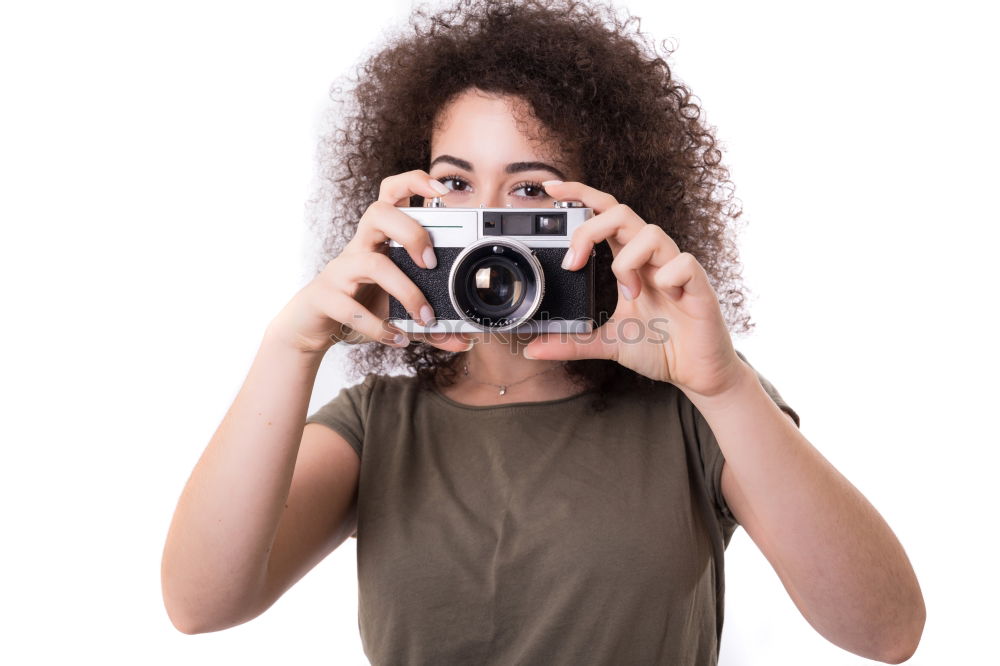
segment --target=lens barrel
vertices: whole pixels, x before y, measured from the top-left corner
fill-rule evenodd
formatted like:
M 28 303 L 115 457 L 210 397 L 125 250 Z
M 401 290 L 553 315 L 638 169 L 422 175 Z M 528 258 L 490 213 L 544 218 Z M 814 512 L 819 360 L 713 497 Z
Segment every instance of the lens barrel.
M 460 317 L 484 330 L 499 331 L 511 329 L 534 316 L 544 296 L 544 275 L 541 264 L 528 246 L 517 240 L 500 237 L 480 239 L 466 247 L 456 258 L 450 271 L 448 289 L 453 307 Z

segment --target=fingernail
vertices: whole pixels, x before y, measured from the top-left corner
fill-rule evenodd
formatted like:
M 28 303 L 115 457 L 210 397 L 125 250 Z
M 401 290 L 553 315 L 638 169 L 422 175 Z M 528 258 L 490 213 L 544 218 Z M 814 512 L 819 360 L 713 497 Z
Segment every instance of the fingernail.
M 437 180 L 431 179 L 429 182 L 430 186 L 437 192 L 443 195 L 448 193 L 449 189 L 444 184 Z
M 425 326 L 433 326 L 435 322 L 435 317 L 433 311 L 429 305 L 423 305 L 420 309 L 420 317 L 423 322 Z
M 437 264 L 436 256 L 433 247 L 428 246 L 423 252 L 422 255 L 424 262 L 428 269 L 432 269 L 436 268 Z
M 562 180 L 554 179 L 555 180 L 551 180 L 543 181 L 542 184 L 543 187 L 550 185 L 556 185 L 561 184 L 564 182 Z
M 529 352 L 527 348 L 523 350 L 523 356 L 528 359 L 532 360 L 536 360 L 536 357 L 530 353 Z
M 561 265 L 562 269 L 568 269 L 572 264 L 575 258 L 575 252 L 571 247 L 565 255 Z
M 400 347 L 407 347 L 410 341 L 405 335 L 401 334 L 396 334 L 393 340 L 394 344 Z
M 631 289 L 624 284 L 620 284 L 620 288 L 623 296 L 625 300 L 630 301 L 633 299 L 633 295 Z

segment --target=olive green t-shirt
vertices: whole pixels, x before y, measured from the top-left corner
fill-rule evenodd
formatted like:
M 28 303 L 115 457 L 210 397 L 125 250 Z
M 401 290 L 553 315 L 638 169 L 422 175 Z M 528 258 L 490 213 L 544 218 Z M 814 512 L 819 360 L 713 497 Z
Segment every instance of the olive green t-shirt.
M 374 665 L 470 664 L 569 665 L 636 664 L 703 665 L 717 663 L 723 619 L 724 579 L 723 554 L 737 525 L 722 495 L 720 480 L 723 457 L 710 427 L 681 390 L 666 382 L 652 390 L 614 395 L 605 411 L 593 412 L 590 392 L 551 401 L 490 406 L 464 406 L 435 391 L 419 389 L 413 377 L 372 375 L 343 391 L 307 419 L 338 431 L 361 457 L 356 538 L 360 632 L 365 653 Z M 779 407 L 800 421 L 772 385 L 758 373 L 762 385 Z

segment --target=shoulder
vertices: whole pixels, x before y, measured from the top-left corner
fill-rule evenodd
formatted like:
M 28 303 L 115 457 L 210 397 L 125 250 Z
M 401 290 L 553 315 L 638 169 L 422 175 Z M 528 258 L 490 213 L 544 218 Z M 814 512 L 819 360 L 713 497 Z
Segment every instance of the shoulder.
M 344 387 L 331 399 L 306 418 L 308 422 L 315 421 L 334 427 L 334 424 L 348 424 L 355 436 L 360 438 L 365 426 L 370 420 L 372 414 L 386 406 L 401 406 L 410 401 L 406 393 L 415 391 L 417 387 L 416 377 L 394 376 L 370 373 L 363 376 L 360 382 Z
M 359 413 L 365 413 L 371 405 L 383 403 L 387 400 L 397 399 L 403 394 L 416 388 L 417 384 L 415 377 L 397 376 L 374 373 L 367 373 L 361 377 L 360 381 L 342 387 L 335 397 L 321 409 L 327 410 L 349 406 Z
M 399 405 L 412 402 L 424 397 L 427 392 L 422 386 L 418 378 L 414 375 L 398 375 L 376 374 L 367 374 L 359 387 L 368 402 L 380 405 Z
M 362 376 L 360 381 L 346 387 L 345 390 L 366 392 L 379 391 L 391 391 L 406 390 L 412 386 L 417 386 L 417 379 L 415 376 L 403 375 L 392 375 L 376 373 L 367 373 Z
M 376 374 L 372 373 L 365 376 L 363 383 L 367 383 L 369 391 L 384 393 L 398 393 L 414 391 L 419 388 L 418 377 L 410 375 L 398 375 Z

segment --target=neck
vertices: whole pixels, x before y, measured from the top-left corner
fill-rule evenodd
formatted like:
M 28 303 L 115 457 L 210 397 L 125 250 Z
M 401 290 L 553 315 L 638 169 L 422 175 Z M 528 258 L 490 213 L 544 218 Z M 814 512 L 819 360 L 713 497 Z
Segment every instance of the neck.
M 523 349 L 531 339 L 518 340 L 513 336 L 504 337 L 485 334 L 476 338 L 473 348 L 458 358 L 456 382 L 445 390 L 445 394 L 459 402 L 478 405 L 528 401 L 542 401 L 566 397 L 577 393 L 582 389 L 561 368 L 563 361 L 548 361 L 527 359 L 523 355 Z M 462 368 L 468 364 L 469 374 L 465 375 Z M 501 396 L 499 386 L 508 387 Z
M 546 370 L 561 363 L 554 361 L 544 361 L 528 359 L 523 356 L 523 349 L 530 340 L 521 341 L 512 335 L 509 341 L 492 335 L 485 335 L 477 339 L 472 349 L 464 355 L 463 362 L 468 363 L 471 375 L 477 380 L 497 384 L 508 384 L 523 379 L 531 374 Z

